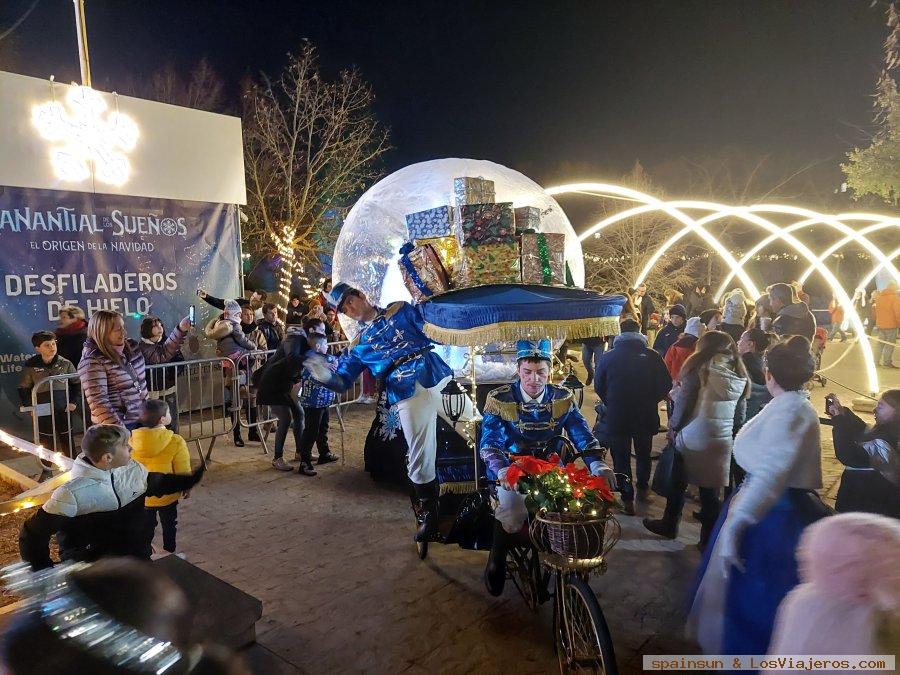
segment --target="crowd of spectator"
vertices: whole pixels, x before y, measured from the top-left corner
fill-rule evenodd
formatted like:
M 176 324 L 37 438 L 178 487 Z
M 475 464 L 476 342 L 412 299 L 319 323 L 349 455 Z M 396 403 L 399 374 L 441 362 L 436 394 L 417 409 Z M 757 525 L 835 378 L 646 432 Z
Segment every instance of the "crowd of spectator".
M 877 531 L 895 546 L 900 536 L 900 472 L 900 389 L 884 391 L 875 408 L 875 424 L 870 428 L 831 393 L 827 398 L 836 457 L 845 467 L 834 509 L 842 516 L 832 517 L 816 491 L 822 486 L 820 420 L 809 399 L 808 387 L 818 367 L 817 352 L 828 339 L 847 338 L 841 326 L 845 316 L 839 304 L 833 303 L 824 327 L 819 327 L 799 284 L 775 283 L 753 302 L 738 289 L 725 295 L 718 307 L 703 285 L 682 294 L 671 290 L 664 295 L 669 304 L 658 327 L 640 313 L 653 310 L 644 287 L 629 295 L 621 320 L 621 334 L 610 342 L 585 342 L 583 351 L 588 377 L 599 397 L 594 435 L 610 450 L 626 515 L 635 515 L 635 504 L 652 500 L 650 485 L 666 499 L 663 516 L 642 521 L 648 531 L 668 539 L 677 537 L 688 487 L 696 487 L 701 507 L 692 516 L 701 524 L 699 547 L 705 551 L 688 619 L 688 631 L 707 654 L 792 653 L 828 653 L 828 644 L 803 625 L 806 621 L 841 625 L 808 613 L 814 603 L 853 623 L 849 629 L 857 643 L 872 645 L 874 632 L 860 617 L 870 619 L 882 599 L 859 592 L 856 598 L 837 607 L 828 600 L 824 573 L 811 574 L 812 563 L 798 568 L 797 557 L 812 561 L 812 553 L 828 559 L 821 533 L 845 530 L 861 543 Z M 900 296 L 893 284 L 875 295 L 870 319 L 879 367 L 889 368 L 900 322 Z M 659 484 L 651 472 L 652 437 L 664 431 L 673 463 Z M 897 593 L 898 574 L 891 572 L 892 581 L 874 582 Z M 668 413 L 663 426 L 657 408 L 664 400 Z M 865 552 L 856 550 L 844 555 L 865 560 Z M 646 334 L 656 334 L 650 349 Z M 637 473 L 632 480 L 631 452 Z
M 775 644 L 815 644 L 799 641 L 788 627 L 797 623 L 805 602 L 822 601 L 821 577 L 798 567 L 794 552 L 817 550 L 828 512 L 815 492 L 822 485 L 820 423 L 806 390 L 817 367 L 813 346 L 817 324 L 798 284 L 776 283 L 754 302 L 737 289 L 725 295 L 719 307 L 704 286 L 665 294 L 670 306 L 659 316 L 645 284 L 629 290 L 615 339 L 586 339 L 581 346 L 589 381 L 599 397 L 594 435 L 610 452 L 626 516 L 652 500 L 652 438 L 662 432 L 682 468 L 663 494 L 666 506 L 660 519 L 643 518 L 644 528 L 667 539 L 677 537 L 690 485 L 697 489 L 701 508 L 692 515 L 701 524 L 699 547 L 705 551 L 687 628 L 707 653 L 763 654 Z M 37 570 L 50 565 L 49 540 L 56 534 L 62 559 L 90 561 L 113 554 L 150 559 L 157 523 L 161 525 L 164 552 L 177 552 L 178 505 L 203 476 L 203 468 L 192 471 L 186 441 L 178 432 L 178 401 L 173 380 L 146 369 L 149 364 L 178 363 L 192 322 L 185 317 L 168 333 L 160 317 L 143 318 L 139 341 L 128 337 L 121 314 L 98 310 L 87 322 L 78 308 L 63 308 L 56 332 L 38 331 L 32 339 L 36 354 L 25 364 L 19 390 L 23 405 L 31 405 L 33 389 L 49 376 L 78 374 L 37 395 L 37 403 L 53 403 L 55 424 L 38 423 L 40 434 L 56 444 L 71 431 L 64 421 L 84 394 L 93 425 L 86 430 L 70 478 L 23 526 L 20 541 L 21 556 Z M 242 447 L 241 426 L 249 426 L 248 442 L 259 442 L 263 405 L 276 418 L 273 469 L 295 471 L 285 456 L 286 439 L 292 434 L 299 474 L 313 477 L 318 466 L 337 460 L 328 443 L 329 411 L 336 394 L 313 381 L 303 362 L 308 352 L 319 352 L 335 367 L 328 345 L 345 338 L 335 314 L 326 302 L 329 280 L 311 301 L 294 296 L 282 311 L 260 291 L 247 298 L 220 299 L 198 290 L 198 296 L 219 310 L 203 331 L 216 344 L 216 354 L 238 370 L 226 377 L 231 397 L 245 407 L 235 412 L 234 444 Z M 846 466 L 835 506 L 838 513 L 867 512 L 861 519 L 834 520 L 863 541 L 863 522 L 894 537 L 897 529 L 878 518 L 900 518 L 900 389 L 884 391 L 875 408 L 875 425 L 870 428 L 833 395 L 828 398 L 836 458 Z M 889 369 L 900 323 L 900 297 L 894 285 L 875 295 L 873 318 L 878 364 Z M 841 337 L 842 309 L 832 306 L 827 337 Z

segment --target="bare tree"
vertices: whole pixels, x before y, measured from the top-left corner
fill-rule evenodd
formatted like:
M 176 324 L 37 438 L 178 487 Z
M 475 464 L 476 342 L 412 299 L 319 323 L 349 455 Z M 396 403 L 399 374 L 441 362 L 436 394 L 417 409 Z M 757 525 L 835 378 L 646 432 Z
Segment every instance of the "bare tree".
M 117 83 L 118 90 L 126 94 L 170 104 L 213 112 L 225 112 L 227 108 L 225 96 L 225 85 L 223 80 L 205 58 L 199 61 L 185 77 L 170 61 L 146 78 L 136 79 L 129 76 Z
M 630 287 L 661 245 L 681 228 L 681 224 L 664 213 L 655 211 L 628 218 L 605 228 L 583 243 L 586 275 L 586 287 L 608 292 L 623 293 Z M 681 289 L 694 285 L 696 261 L 688 254 L 690 247 L 683 238 L 657 261 L 646 278 L 649 291 L 659 299 L 668 288 Z M 638 161 L 631 172 L 623 177 L 622 183 L 634 189 L 661 197 L 661 189 L 653 184 Z M 634 203 L 604 202 L 600 218 L 605 218 L 632 207 Z
M 276 252 L 289 259 L 282 269 L 290 275 L 294 263 L 309 261 L 333 240 L 334 220 L 327 217 L 333 208 L 345 206 L 378 176 L 378 159 L 389 149 L 388 132 L 376 119 L 372 107 L 374 96 L 371 88 L 355 69 L 342 71 L 332 83 L 319 73 L 316 49 L 305 41 L 298 54 L 289 54 L 288 64 L 278 79 L 273 81 L 266 76 L 245 86 L 243 123 L 248 197 L 247 213 L 248 221 L 244 228 L 244 241 L 258 253 Z

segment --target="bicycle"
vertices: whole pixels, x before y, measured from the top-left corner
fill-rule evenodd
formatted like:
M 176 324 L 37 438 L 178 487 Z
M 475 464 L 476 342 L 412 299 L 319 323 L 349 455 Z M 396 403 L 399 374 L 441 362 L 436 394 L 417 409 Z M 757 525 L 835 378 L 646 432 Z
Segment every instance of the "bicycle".
M 612 675 L 618 673 L 611 635 L 599 602 L 589 584 L 590 574 L 603 574 L 606 569 L 606 556 L 619 540 L 621 529 L 614 516 L 570 518 L 567 523 L 548 514 L 537 514 L 530 520 L 528 541 L 515 534 L 507 552 L 507 575 L 532 611 L 552 598 L 554 602 L 553 632 L 556 652 L 561 674 L 585 672 Z M 575 458 L 579 455 L 568 439 L 563 439 Z M 562 456 L 565 460 L 567 455 L 564 449 Z

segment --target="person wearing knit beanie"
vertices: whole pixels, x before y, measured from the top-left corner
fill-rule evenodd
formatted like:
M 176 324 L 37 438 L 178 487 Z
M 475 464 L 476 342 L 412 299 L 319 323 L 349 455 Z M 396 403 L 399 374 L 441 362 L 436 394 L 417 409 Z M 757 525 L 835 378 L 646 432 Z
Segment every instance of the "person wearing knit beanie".
M 685 326 L 684 333 L 688 335 L 691 335 L 699 339 L 702 335 L 704 331 L 704 325 L 699 316 L 695 316 L 688 319 Z
M 668 313 L 669 319 L 665 326 L 659 331 L 653 345 L 653 349 L 659 353 L 661 357 L 664 357 L 669 348 L 676 342 L 683 331 L 687 317 L 685 307 L 679 304 L 674 304 L 669 308 Z
M 224 304 L 224 317 L 230 321 L 236 323 L 240 323 L 241 307 L 239 303 L 235 300 L 227 300 Z
M 745 329 L 745 321 L 747 313 L 747 300 L 742 290 L 738 288 L 727 294 L 724 300 L 723 317 L 723 321 L 716 329 L 728 333 L 736 342 L 739 341 Z

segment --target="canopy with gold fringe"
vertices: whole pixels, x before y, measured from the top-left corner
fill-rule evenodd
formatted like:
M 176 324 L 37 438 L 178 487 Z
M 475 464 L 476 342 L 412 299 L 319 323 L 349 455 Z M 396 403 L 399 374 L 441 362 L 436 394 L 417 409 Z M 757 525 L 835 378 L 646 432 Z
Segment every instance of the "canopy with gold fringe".
M 508 342 L 520 339 L 538 339 L 548 337 L 555 340 L 610 336 L 619 334 L 619 318 L 626 298 L 618 295 L 610 296 L 580 288 L 514 284 L 500 284 L 472 287 L 448 292 L 435 297 L 419 306 L 425 322 L 424 332 L 438 343 L 457 346 L 477 346 L 495 342 Z

